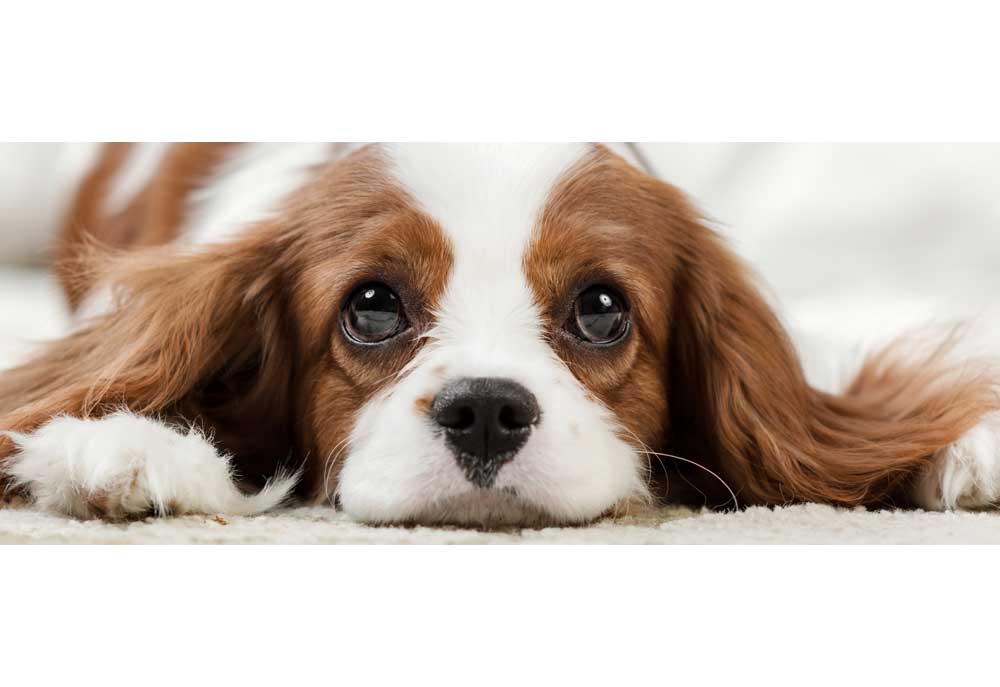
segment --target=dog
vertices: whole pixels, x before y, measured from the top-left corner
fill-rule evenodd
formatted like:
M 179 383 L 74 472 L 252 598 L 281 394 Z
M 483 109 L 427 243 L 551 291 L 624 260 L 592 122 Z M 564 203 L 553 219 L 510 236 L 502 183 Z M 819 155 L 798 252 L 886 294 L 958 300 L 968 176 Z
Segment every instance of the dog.
M 622 149 L 596 144 L 200 144 L 105 144 L 76 180 L 52 263 L 75 315 L 73 330 L 19 366 L 0 373 L 0 465 L 5 497 L 71 516 L 117 519 L 185 513 L 256 514 L 294 500 L 328 504 L 363 522 L 507 526 L 576 524 L 666 501 L 726 508 L 808 502 L 867 507 L 982 508 L 1000 499 L 997 375 L 988 364 L 949 355 L 947 343 L 921 354 L 896 344 L 872 355 L 839 395 L 810 388 L 792 342 L 743 263 L 678 190 L 644 172 Z

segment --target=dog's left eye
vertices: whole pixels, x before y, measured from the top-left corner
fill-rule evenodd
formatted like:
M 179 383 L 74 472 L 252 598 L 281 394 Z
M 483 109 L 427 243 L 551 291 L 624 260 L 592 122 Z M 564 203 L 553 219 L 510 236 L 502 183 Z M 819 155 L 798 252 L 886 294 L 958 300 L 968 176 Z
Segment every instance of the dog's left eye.
M 623 298 L 615 289 L 604 285 L 596 285 L 588 288 L 579 295 L 574 303 L 569 330 L 579 338 L 594 344 L 611 344 L 623 338 L 628 329 L 627 309 Z
M 343 314 L 343 326 L 349 337 L 359 343 L 370 344 L 383 342 L 401 332 L 406 321 L 399 298 L 393 290 L 383 283 L 368 283 L 356 289 L 348 299 Z

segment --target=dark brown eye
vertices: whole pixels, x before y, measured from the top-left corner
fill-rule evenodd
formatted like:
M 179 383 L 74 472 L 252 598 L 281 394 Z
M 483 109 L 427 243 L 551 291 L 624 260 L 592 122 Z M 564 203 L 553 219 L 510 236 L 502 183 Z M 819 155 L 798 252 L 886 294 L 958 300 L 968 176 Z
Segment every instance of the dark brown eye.
M 387 285 L 380 283 L 368 283 L 356 289 L 348 299 L 343 314 L 343 326 L 348 336 L 358 343 L 369 344 L 381 343 L 391 338 L 403 330 L 405 322 L 405 318 L 399 298 Z
M 584 290 L 575 300 L 571 322 L 571 332 L 587 342 L 595 344 L 610 344 L 622 338 L 628 329 L 627 309 L 624 300 L 618 292 L 609 286 L 595 285 Z

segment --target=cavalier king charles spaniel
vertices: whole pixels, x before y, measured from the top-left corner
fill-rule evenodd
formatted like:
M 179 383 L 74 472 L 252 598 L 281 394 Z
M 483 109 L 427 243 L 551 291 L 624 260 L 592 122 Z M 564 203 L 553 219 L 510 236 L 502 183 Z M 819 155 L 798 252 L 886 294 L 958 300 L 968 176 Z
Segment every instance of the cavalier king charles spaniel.
M 854 506 L 985 507 L 1000 498 L 997 374 L 988 366 L 949 357 L 947 344 L 920 356 L 897 344 L 869 358 L 842 392 L 834 395 L 809 387 L 794 346 L 746 268 L 678 190 L 646 173 L 614 147 L 595 145 L 108 144 L 79 178 L 55 247 L 55 271 L 75 312 L 73 329 L 19 366 L 0 373 L 0 476 L 4 498 L 75 516 L 114 519 L 186 513 L 254 514 L 289 501 L 324 502 L 363 522 L 511 526 L 579 523 L 665 500 L 724 508 L 809 502 Z

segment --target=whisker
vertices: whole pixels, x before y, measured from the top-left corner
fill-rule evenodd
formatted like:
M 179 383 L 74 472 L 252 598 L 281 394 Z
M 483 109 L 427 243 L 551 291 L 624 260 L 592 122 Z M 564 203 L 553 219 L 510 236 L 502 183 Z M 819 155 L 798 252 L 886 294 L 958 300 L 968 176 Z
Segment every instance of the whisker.
M 350 438 L 349 436 L 337 443 L 329 453 L 327 459 L 327 463 L 324 473 L 323 486 L 325 493 L 327 502 L 333 505 L 333 496 L 330 492 L 330 486 L 329 482 L 332 475 L 333 469 L 346 449 Z
M 631 435 L 640 446 L 642 452 L 647 456 L 647 460 L 650 455 L 656 456 L 662 468 L 663 467 L 662 457 L 668 457 L 683 461 L 691 464 L 705 471 L 717 479 L 726 488 L 730 495 L 736 509 L 739 510 L 739 503 L 734 492 L 725 481 L 717 474 L 706 467 L 692 460 L 671 454 L 655 452 L 638 437 L 630 428 L 622 426 L 622 428 Z M 706 494 L 684 477 L 682 473 L 679 473 L 686 482 L 703 496 L 707 503 L 708 498 Z
M 653 474 L 652 462 L 648 459 L 651 457 L 655 457 L 659 464 L 666 483 L 666 487 L 664 497 L 664 504 L 668 501 L 670 488 L 670 476 L 667 470 L 662 457 L 648 451 L 640 451 L 640 454 L 645 455 L 647 468 L 647 480 L 652 480 Z
M 678 476 L 689 486 L 697 492 L 703 497 L 703 505 L 707 506 L 709 502 L 708 496 L 694 483 L 686 477 L 682 471 L 678 471 Z
M 648 460 L 649 456 L 653 455 L 657 457 L 658 462 L 663 470 L 663 475 L 667 482 L 667 494 L 669 494 L 670 482 L 670 476 L 665 467 L 661 455 L 653 451 L 631 430 L 627 427 L 623 427 L 641 446 L 647 458 L 647 462 L 649 466 L 650 478 L 652 474 L 651 462 Z M 678 476 L 703 497 L 706 506 L 709 500 L 707 495 L 684 475 L 683 472 L 678 472 Z M 704 466 L 698 465 L 704 469 Z M 669 454 L 663 454 L 664 456 Z
M 739 510 L 739 503 L 735 493 L 724 479 L 712 470 L 690 459 L 675 455 L 639 449 L 640 451 L 649 455 L 653 455 L 671 458 L 688 463 L 708 473 L 722 484 L 729 493 L 736 509 Z
M 666 488 L 664 497 L 668 499 L 670 487 L 670 476 L 663 461 L 661 456 L 652 451 L 631 429 L 622 425 L 621 428 L 628 432 L 636 442 L 640 445 L 643 450 L 641 453 L 647 458 L 646 463 L 647 481 L 651 481 L 653 476 L 652 462 L 649 460 L 650 456 L 656 457 L 662 471 L 664 479 L 666 480 Z M 707 496 L 703 495 L 706 499 L 707 503 Z

